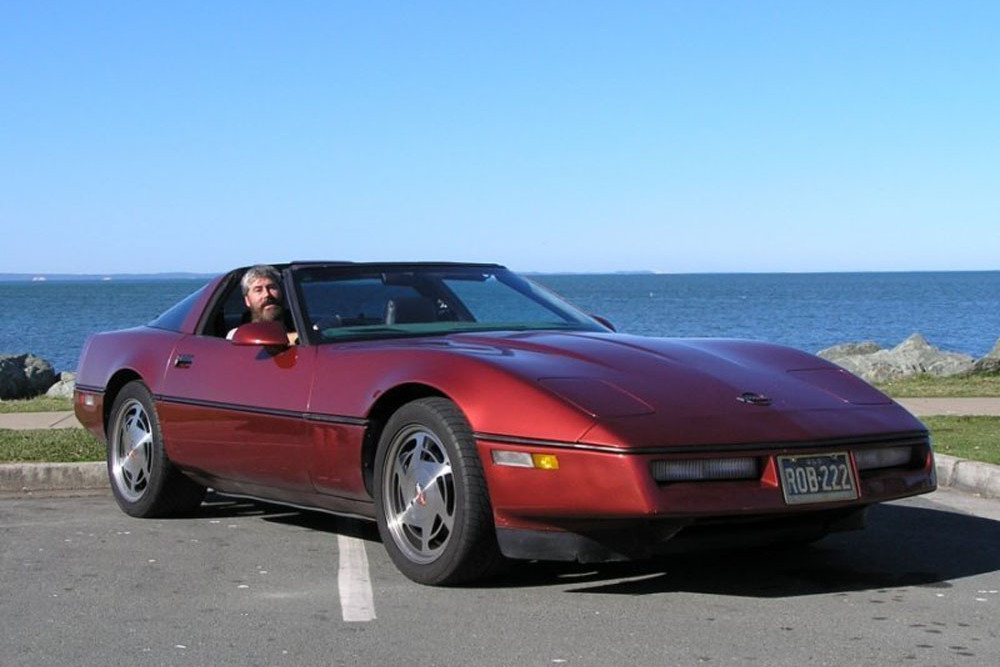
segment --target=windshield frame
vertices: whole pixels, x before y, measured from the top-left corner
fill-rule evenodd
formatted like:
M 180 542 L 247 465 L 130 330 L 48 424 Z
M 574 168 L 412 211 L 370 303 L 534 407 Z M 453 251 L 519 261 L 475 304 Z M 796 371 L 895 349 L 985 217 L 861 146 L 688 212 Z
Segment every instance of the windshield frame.
M 547 331 L 607 332 L 607 327 L 550 290 L 497 264 L 417 263 L 307 263 L 288 267 L 286 275 L 290 276 L 302 326 L 300 330 L 310 345 L 326 345 L 334 343 L 413 337 L 437 337 L 460 333 Z M 352 280 L 368 279 L 381 280 L 383 285 L 407 285 L 433 301 L 451 319 L 429 322 L 397 324 L 386 324 L 383 319 L 370 318 L 359 324 L 338 323 L 324 328 L 324 314 L 310 311 L 310 301 L 306 286 L 313 283 Z M 553 315 L 553 321 L 512 321 L 478 322 L 464 301 L 449 286 L 447 281 L 461 280 L 486 281 L 491 277 L 534 305 Z

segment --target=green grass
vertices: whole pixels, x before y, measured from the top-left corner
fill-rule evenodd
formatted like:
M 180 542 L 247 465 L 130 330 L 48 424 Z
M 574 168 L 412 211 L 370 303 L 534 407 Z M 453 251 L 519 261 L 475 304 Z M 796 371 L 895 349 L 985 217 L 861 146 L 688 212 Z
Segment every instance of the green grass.
M 105 446 L 86 430 L 79 428 L 30 430 L 23 431 L 0 429 L 0 463 L 33 462 L 75 462 L 96 461 L 105 460 Z
M 0 414 L 11 413 L 48 412 L 73 410 L 73 403 L 71 399 L 59 398 L 55 398 L 44 396 L 40 396 L 35 398 L 30 399 L 8 400 L 0 401 Z
M 876 384 L 878 388 L 893 397 L 1000 397 L 1000 374 L 968 374 L 943 378 L 924 374 Z M 7 413 L 44 412 L 73 410 L 72 399 L 53 398 L 41 396 L 35 398 L 0 401 L 0 414 Z
M 932 416 L 922 420 L 930 430 L 935 451 L 939 453 L 977 461 L 1000 465 L 1000 418 L 981 416 Z
M 942 378 L 924 374 L 876 384 L 878 388 L 893 397 L 1000 397 L 1000 374 L 969 374 Z M 0 414 L 11 413 L 68 411 L 73 409 L 72 399 L 53 398 L 41 396 L 30 399 L 0 401 Z
M 87 431 L 77 428 L 68 429 L 16 431 L 0 429 L 0 463 L 21 462 L 72 462 L 105 460 L 105 446 Z M 943 454 L 1000 465 L 1000 417 L 935 416 L 923 418 L 924 422 L 931 431 L 935 450 Z
M 936 377 L 924 374 L 905 378 L 889 382 L 877 384 L 878 388 L 893 397 L 1000 397 L 1000 374 L 970 374 L 947 377 Z

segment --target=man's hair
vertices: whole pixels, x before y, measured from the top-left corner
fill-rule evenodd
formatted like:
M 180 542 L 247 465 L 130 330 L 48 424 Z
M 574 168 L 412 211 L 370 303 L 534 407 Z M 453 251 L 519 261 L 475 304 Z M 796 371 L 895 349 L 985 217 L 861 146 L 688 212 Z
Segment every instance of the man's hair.
M 252 283 L 258 279 L 269 278 L 280 285 L 280 275 L 276 269 L 269 265 L 256 265 L 247 270 L 244 274 L 241 280 L 241 287 L 243 295 L 247 296 Z

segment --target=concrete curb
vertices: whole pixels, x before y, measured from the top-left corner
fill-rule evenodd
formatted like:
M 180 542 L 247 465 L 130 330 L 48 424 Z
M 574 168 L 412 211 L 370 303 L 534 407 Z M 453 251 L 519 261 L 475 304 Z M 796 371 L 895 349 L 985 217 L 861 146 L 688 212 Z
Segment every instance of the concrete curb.
M 28 463 L 0 464 L 0 494 L 27 494 L 37 492 L 91 491 L 110 490 L 106 464 L 102 462 L 82 463 Z M 986 498 L 1000 498 L 1000 466 L 962 459 L 942 454 L 935 454 L 937 480 L 939 487 L 947 487 Z
M 26 463 L 0 464 L 0 493 L 24 493 L 62 491 L 81 491 L 110 490 L 106 462 L 88 462 L 86 463 Z
M 987 498 L 1000 498 L 1000 466 L 962 459 L 942 454 L 935 454 L 935 460 L 939 486 L 948 487 Z

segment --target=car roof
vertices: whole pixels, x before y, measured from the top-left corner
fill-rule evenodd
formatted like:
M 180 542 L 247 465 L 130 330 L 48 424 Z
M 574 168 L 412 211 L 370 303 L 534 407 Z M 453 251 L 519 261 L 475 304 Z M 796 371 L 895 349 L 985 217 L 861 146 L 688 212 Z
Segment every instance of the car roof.
M 339 267 L 364 268 L 413 269 L 443 267 L 494 268 L 505 268 L 504 266 L 494 263 L 483 263 L 436 261 L 435 262 L 425 261 L 414 262 L 412 261 L 366 262 L 310 260 L 296 260 L 286 264 L 276 264 L 271 266 L 289 268 Z

